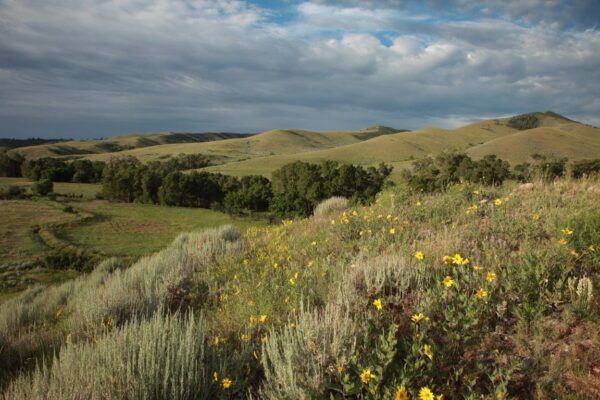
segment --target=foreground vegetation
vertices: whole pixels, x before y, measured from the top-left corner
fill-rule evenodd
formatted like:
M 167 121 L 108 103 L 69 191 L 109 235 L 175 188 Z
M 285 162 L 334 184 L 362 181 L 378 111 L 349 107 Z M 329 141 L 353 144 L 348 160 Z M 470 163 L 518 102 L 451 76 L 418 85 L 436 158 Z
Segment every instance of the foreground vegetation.
M 129 267 L 116 260 L 105 261 L 91 273 L 58 286 L 30 290 L 0 306 L 0 361 L 5 399 L 38 398 L 202 398 L 206 399 L 253 398 L 280 399 L 327 398 L 394 399 L 487 398 L 591 399 L 600 396 L 600 334 L 598 288 L 600 284 L 600 211 L 600 183 L 597 179 L 561 180 L 553 182 L 535 181 L 532 186 L 509 182 L 497 188 L 456 183 L 440 193 L 429 194 L 399 186 L 383 192 L 372 207 L 349 207 L 343 198 L 332 199 L 318 207 L 313 217 L 239 231 L 229 227 L 181 235 L 168 248 Z

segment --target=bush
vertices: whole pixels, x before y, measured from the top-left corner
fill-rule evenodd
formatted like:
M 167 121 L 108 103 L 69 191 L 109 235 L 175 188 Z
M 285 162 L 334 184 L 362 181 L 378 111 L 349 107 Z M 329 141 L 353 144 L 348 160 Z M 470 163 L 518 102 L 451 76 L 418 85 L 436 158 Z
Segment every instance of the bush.
M 328 216 L 334 213 L 340 212 L 347 208 L 349 203 L 346 197 L 334 196 L 318 204 L 314 211 L 314 216 Z
M 44 263 L 47 268 L 56 269 L 74 269 L 80 271 L 88 271 L 93 268 L 96 257 L 84 251 L 73 248 L 64 248 L 59 250 L 55 250 L 44 258 Z
M 585 176 L 590 176 L 600 174 L 600 159 L 593 159 L 589 160 L 583 160 L 577 161 L 572 164 L 571 171 L 571 176 L 574 178 L 581 178 Z
M 26 196 L 25 195 L 25 190 L 21 187 L 13 185 L 11 185 L 7 187 L 0 187 L 0 200 L 6 200 L 21 199 Z
M 487 155 L 480 160 L 474 161 L 467 155 L 463 153 L 451 152 L 446 152 L 439 155 L 434 159 L 428 157 L 414 162 L 412 171 L 405 169 L 402 173 L 403 178 L 413 190 L 425 192 L 431 192 L 444 190 L 450 185 L 465 181 L 487 185 L 501 185 L 505 179 L 510 178 L 510 167 L 509 163 L 503 160 L 499 159 L 494 155 Z
M 95 343 L 63 346 L 50 365 L 41 364 L 30 377 L 22 376 L 14 381 L 4 394 L 6 399 L 90 399 L 94 398 L 161 399 L 207 399 L 214 398 L 211 392 L 212 367 L 207 363 L 204 344 L 204 322 L 190 314 L 186 317 L 165 316 L 159 311 L 150 320 L 144 321 L 135 319 L 119 329 L 100 339 Z
M 32 192 L 40 196 L 45 196 L 52 192 L 53 192 L 53 183 L 51 180 L 47 179 L 41 179 L 41 180 L 34 183 L 32 187 Z

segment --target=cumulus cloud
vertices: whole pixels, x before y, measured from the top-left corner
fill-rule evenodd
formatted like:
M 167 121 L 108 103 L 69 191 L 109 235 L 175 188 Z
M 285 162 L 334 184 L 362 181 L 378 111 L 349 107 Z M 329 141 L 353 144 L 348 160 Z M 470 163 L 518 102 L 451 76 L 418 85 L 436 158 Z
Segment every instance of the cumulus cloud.
M 304 2 L 287 5 L 294 18 L 279 22 L 272 12 L 259 3 L 229 0 L 46 0 L 0 0 L 0 136 L 103 136 L 130 131 L 171 130 L 198 131 L 252 131 L 293 126 L 313 129 L 358 128 L 377 122 L 408 129 L 430 124 L 450 126 L 479 117 L 549 109 L 598 125 L 600 88 L 592 83 L 600 81 L 600 34 L 594 29 L 566 29 L 548 16 L 531 18 L 532 25 L 522 25 L 523 18 L 513 19 L 510 6 L 498 18 L 490 11 L 469 9 L 466 2 L 456 2 L 455 9 L 464 13 L 461 18 L 448 18 L 425 8 L 411 10 L 402 1 L 372 2 Z

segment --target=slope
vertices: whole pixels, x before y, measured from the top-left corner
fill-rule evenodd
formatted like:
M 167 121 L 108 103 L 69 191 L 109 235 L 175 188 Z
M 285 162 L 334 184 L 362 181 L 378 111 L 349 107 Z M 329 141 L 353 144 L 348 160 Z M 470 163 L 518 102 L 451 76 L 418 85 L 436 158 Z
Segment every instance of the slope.
M 123 156 L 132 155 L 144 161 L 163 159 L 175 154 L 183 153 L 188 154 L 202 154 L 216 163 L 221 163 L 241 160 L 251 158 L 282 154 L 290 154 L 320 150 L 353 143 L 357 143 L 374 137 L 400 132 L 396 129 L 376 126 L 371 128 L 358 131 L 341 131 L 319 132 L 296 129 L 277 129 L 268 131 L 248 137 L 201 143 L 169 144 L 120 152 L 118 154 L 108 153 L 87 156 L 86 158 L 94 160 L 106 160 L 115 155 Z
M 235 138 L 246 137 L 248 134 L 224 133 L 190 133 L 168 132 L 161 132 L 159 133 L 136 133 L 114 137 L 106 139 L 84 140 L 72 140 L 53 143 L 22 147 L 16 150 L 27 158 L 34 158 L 64 156 L 78 156 L 92 154 L 98 154 L 110 152 L 119 152 L 132 149 L 175 143 L 189 143 L 213 141 Z

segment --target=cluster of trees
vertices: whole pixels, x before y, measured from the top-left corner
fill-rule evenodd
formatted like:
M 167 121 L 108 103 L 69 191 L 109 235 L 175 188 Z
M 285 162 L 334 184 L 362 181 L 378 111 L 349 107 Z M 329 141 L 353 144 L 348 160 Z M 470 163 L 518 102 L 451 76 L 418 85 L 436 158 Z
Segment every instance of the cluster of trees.
M 383 187 L 393 168 L 381 163 L 378 168 L 371 167 L 367 168 L 349 164 L 340 164 L 334 161 L 327 161 L 319 165 L 297 161 L 291 164 L 286 165 L 273 173 L 272 180 L 274 195 L 269 209 L 277 214 L 284 215 L 306 216 L 311 214 L 316 205 L 325 199 L 335 196 L 341 196 L 349 199 L 352 203 L 365 204 L 373 200 L 375 196 Z
M 510 166 L 508 162 L 500 159 L 493 155 L 488 155 L 480 160 L 474 161 L 467 154 L 456 152 L 445 152 L 433 158 L 428 157 L 415 161 L 412 170 L 405 169 L 402 173 L 402 176 L 409 186 L 415 190 L 427 192 L 439 191 L 444 189 L 450 185 L 464 181 L 479 183 L 486 185 L 500 185 L 505 180 L 511 176 Z
M 104 197 L 112 201 L 139 202 L 175 206 L 212 208 L 224 210 L 233 213 L 243 213 L 269 211 L 282 216 L 308 216 L 317 204 L 327 198 L 334 196 L 344 196 L 357 203 L 366 203 L 372 200 L 381 189 L 392 168 L 382 165 L 378 168 L 369 168 L 333 162 L 326 162 L 320 165 L 297 162 L 285 166 L 273 173 L 273 185 L 267 178 L 260 176 L 247 176 L 239 178 L 205 171 L 186 173 L 155 168 L 132 158 L 112 159 L 105 167 L 102 180 Z
M 26 160 L 20 153 L 1 153 L 0 158 L 0 176 L 15 177 L 25 177 L 31 180 L 36 181 L 43 179 L 48 179 L 55 182 L 97 183 L 101 181 L 106 163 L 101 161 L 77 160 L 72 161 L 49 157 L 43 158 Z M 205 167 L 209 165 L 209 161 L 203 156 L 199 154 L 181 154 L 165 161 L 156 161 L 148 163 L 149 167 L 162 171 L 178 171 Z
M 488 155 L 477 161 L 472 160 L 468 155 L 458 152 L 445 152 L 433 158 L 429 157 L 414 161 L 412 170 L 404 170 L 401 175 L 411 188 L 419 191 L 430 192 L 442 190 L 452 184 L 465 181 L 487 185 L 501 185 L 505 179 L 513 179 L 523 182 L 539 179 L 549 181 L 566 176 L 570 170 L 570 176 L 577 179 L 586 176 L 600 174 L 600 159 L 584 160 L 576 161 L 568 165 L 568 159 L 535 154 L 531 155 L 531 161 L 518 164 L 511 170 L 508 162 L 500 159 L 493 155 Z
M 176 169 L 178 167 L 171 163 L 149 164 L 142 164 L 134 157 L 112 159 L 105 167 L 102 178 L 103 196 L 109 200 L 129 202 L 138 202 L 171 206 L 214 208 L 225 209 L 232 212 L 253 211 L 264 211 L 268 209 L 269 201 L 272 195 L 270 183 L 268 179 L 258 176 L 251 176 L 240 178 L 214 173 L 193 171 L 189 173 L 184 173 Z

